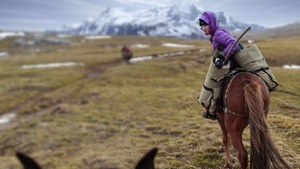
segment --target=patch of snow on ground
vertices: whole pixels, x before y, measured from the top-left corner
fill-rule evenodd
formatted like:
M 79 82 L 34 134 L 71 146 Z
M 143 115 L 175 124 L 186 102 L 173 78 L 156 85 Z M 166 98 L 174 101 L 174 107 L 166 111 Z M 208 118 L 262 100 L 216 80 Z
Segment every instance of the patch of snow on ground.
M 130 59 L 129 63 L 130 62 L 131 63 L 135 63 L 136 62 L 148 60 L 152 59 L 152 56 L 141 56 L 143 57 L 139 57 Z
M 283 68 L 288 69 L 300 69 L 300 65 L 284 65 Z
M 9 56 L 9 53 L 7 52 L 0 52 L 0 57 L 5 57 Z
M 171 43 L 163 43 L 162 46 L 171 47 L 180 47 L 185 48 L 186 46 L 186 48 L 190 47 L 194 47 L 194 45 L 186 45 Z
M 7 123 L 8 123 L 17 116 L 15 115 L 17 114 L 11 113 L 9 114 L 7 114 L 0 116 L 0 124 Z
M 150 45 L 138 44 L 134 44 L 136 45 L 132 45 L 132 47 L 141 48 L 148 48 L 149 46 Z
M 87 36 L 84 38 L 88 40 L 92 40 L 105 39 L 111 39 L 111 36 L 103 36 L 97 35 L 99 36 Z
M 43 64 L 27 65 L 23 65 L 22 68 L 25 69 L 40 68 L 52 68 L 57 67 L 72 66 L 77 66 L 77 65 L 81 66 L 85 65 L 83 63 L 67 62 L 63 63 L 53 63 Z
M 161 58 L 171 56 L 175 56 L 187 54 L 190 52 L 173 52 L 171 53 L 164 54 L 160 54 L 157 56 Z
M 72 35 L 62 34 L 57 34 L 59 35 L 55 35 L 59 38 L 68 38 L 72 37 Z
M 254 40 L 247 40 L 248 44 L 253 44 L 254 42 Z

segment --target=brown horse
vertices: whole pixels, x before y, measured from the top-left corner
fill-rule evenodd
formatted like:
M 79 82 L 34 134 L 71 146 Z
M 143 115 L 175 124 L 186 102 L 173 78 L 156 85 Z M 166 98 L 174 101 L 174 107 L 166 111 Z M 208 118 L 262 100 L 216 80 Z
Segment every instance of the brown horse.
M 240 163 L 240 168 L 246 169 L 248 165 L 248 155 L 242 141 L 242 133 L 249 123 L 250 125 L 250 168 L 253 169 L 269 169 L 272 165 L 275 169 L 282 168 L 291 168 L 282 158 L 271 139 L 268 127 L 265 119 L 267 116 L 270 100 L 269 91 L 264 81 L 254 74 L 247 72 L 241 72 L 226 80 L 222 95 L 223 108 L 218 111 L 218 121 L 221 128 L 222 129 L 223 139 L 222 147 L 225 148 L 226 155 L 225 166 L 230 168 L 229 142 L 231 139 L 231 142 L 238 154 L 238 158 Z

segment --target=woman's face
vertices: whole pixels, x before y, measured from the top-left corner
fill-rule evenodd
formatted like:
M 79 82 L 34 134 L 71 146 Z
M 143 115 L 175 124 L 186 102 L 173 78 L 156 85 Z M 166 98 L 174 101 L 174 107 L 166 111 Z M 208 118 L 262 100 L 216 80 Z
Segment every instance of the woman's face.
M 203 33 L 204 32 L 206 36 L 211 34 L 210 33 L 209 25 L 202 25 L 201 28 L 202 31 L 203 29 Z

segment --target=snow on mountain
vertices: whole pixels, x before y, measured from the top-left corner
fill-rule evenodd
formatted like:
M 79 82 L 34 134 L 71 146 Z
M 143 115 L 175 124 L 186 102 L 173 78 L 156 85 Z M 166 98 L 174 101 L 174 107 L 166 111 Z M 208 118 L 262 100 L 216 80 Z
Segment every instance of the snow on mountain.
M 198 22 L 199 17 L 203 12 L 201 8 L 196 5 L 185 3 L 172 6 L 140 11 L 131 11 L 118 8 L 108 8 L 100 13 L 99 17 L 93 20 L 88 20 L 76 27 L 64 27 L 60 33 L 87 35 L 130 35 L 153 36 L 166 36 L 184 38 L 194 38 L 204 37 L 203 33 L 200 29 Z M 252 30 L 261 30 L 265 28 L 258 25 L 251 25 L 235 20 L 230 16 L 221 11 L 215 14 L 220 21 L 220 25 L 234 32 L 245 30 L 247 27 L 252 26 Z
M 14 32 L 8 31 L 10 32 L 0 32 L 0 40 L 4 39 L 8 37 L 24 37 L 25 35 L 25 33 L 23 32 Z

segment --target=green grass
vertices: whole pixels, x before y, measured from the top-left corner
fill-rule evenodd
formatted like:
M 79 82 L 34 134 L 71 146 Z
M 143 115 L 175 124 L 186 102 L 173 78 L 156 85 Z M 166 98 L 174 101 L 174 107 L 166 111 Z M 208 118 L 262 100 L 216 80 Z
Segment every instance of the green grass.
M 218 153 L 218 148 L 221 143 L 221 131 L 217 122 L 204 119 L 200 116 L 203 109 L 197 101 L 208 67 L 209 59 L 212 53 L 209 42 L 205 41 L 188 41 L 156 37 L 128 37 L 118 36 L 111 39 L 81 42 L 79 38 L 73 46 L 64 46 L 64 52 L 59 52 L 60 47 L 51 47 L 48 52 L 32 55 L 15 51 L 14 57 L 0 58 L 1 114 L 7 113 L 11 109 L 15 108 L 18 113 L 16 121 L 23 119 L 28 119 L 16 126 L 0 132 L 0 161 L 2 169 L 22 168 L 14 155 L 16 151 L 22 151 L 35 158 L 44 168 L 77 169 L 95 169 L 109 167 L 132 168 L 143 154 L 155 146 L 160 149 L 155 161 L 157 168 L 180 168 L 184 169 L 203 168 L 223 168 L 225 153 Z M 271 63 L 272 71 L 281 85 L 278 91 L 271 93 L 271 104 L 268 119 L 272 137 L 283 158 L 295 168 L 300 168 L 298 162 L 300 158 L 299 135 L 300 131 L 298 122 L 300 108 L 299 85 L 300 81 L 299 70 L 289 70 L 278 68 L 279 64 L 290 64 L 289 60 L 283 58 L 287 55 L 284 45 L 279 45 L 273 41 L 266 40 L 258 43 L 258 47 L 262 50 L 267 59 L 276 61 Z M 181 56 L 176 56 L 165 58 L 155 58 L 151 60 L 128 65 L 120 61 L 120 47 L 124 44 L 148 44 L 149 48 L 133 48 L 134 56 L 141 56 L 149 54 L 179 51 L 185 49 L 161 47 L 161 43 L 195 44 L 194 49 L 208 49 L 203 52 L 197 51 Z M 37 69 L 24 70 L 19 67 L 26 64 L 61 62 L 66 61 L 84 62 L 85 66 Z M 289 51 L 297 51 L 300 39 L 293 40 L 289 47 Z M 244 132 L 245 147 L 249 151 L 249 129 Z M 234 168 L 238 168 L 238 160 L 232 148 Z M 272 47 L 283 53 L 275 54 L 268 49 Z M 297 55 L 290 55 L 293 60 L 299 60 Z M 291 41 L 283 39 L 287 43 Z

